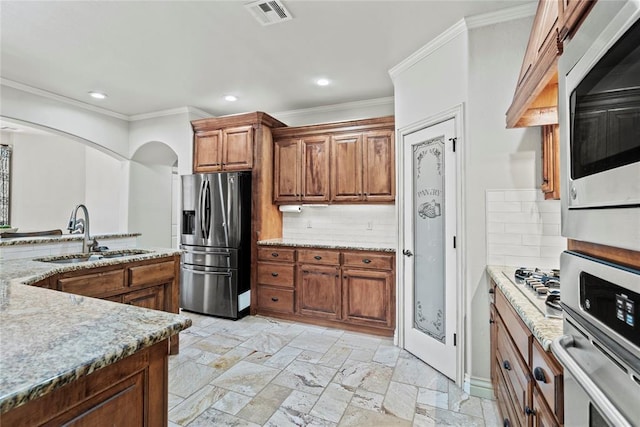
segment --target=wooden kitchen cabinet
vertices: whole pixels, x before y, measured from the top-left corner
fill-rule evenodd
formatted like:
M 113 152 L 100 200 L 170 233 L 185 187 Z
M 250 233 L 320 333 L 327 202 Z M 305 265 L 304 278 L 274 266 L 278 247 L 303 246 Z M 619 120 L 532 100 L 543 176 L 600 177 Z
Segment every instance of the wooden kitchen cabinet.
M 522 321 L 503 293 L 492 280 L 494 300 L 490 307 L 491 361 L 491 379 L 504 425 L 517 426 L 557 426 L 563 423 L 564 394 L 563 389 L 563 372 L 561 366 L 550 352 L 545 351 Z
M 303 202 L 308 203 L 329 201 L 329 138 L 324 136 L 318 136 L 299 139 L 274 141 L 274 201 L 278 203 L 293 202 Z
M 393 116 L 381 118 L 274 129 L 274 203 L 392 203 L 395 199 L 395 178 L 394 121 Z
M 82 269 L 57 275 L 50 278 L 51 288 L 57 290 L 85 296 L 98 298 L 116 302 L 130 304 L 146 308 L 159 310 L 175 313 L 179 312 L 179 267 L 180 257 L 177 255 L 161 258 Z M 179 335 L 174 335 L 171 339 L 171 354 L 177 354 L 179 350 Z
M 541 127 L 542 137 L 542 182 L 541 189 L 544 195 L 545 199 L 551 199 L 560 200 L 560 168 L 559 127 L 556 123 L 552 125 L 545 125 Z
M 2 424 L 9 426 L 27 426 L 62 425 L 85 426 L 113 425 L 122 426 L 162 426 L 168 424 L 168 383 L 167 356 L 168 342 L 164 340 L 110 365 L 106 366 L 43 396 L 30 401 L 2 415 Z
M 335 249 L 313 248 L 301 248 L 297 249 L 269 246 L 261 246 L 259 250 L 259 279 L 256 288 L 258 295 L 257 313 L 326 326 L 333 326 L 351 330 L 390 336 L 394 334 L 395 326 L 395 254 L 367 251 L 343 251 Z M 294 280 L 290 279 L 289 273 L 295 266 Z M 287 274 L 281 274 L 285 265 Z
M 341 318 L 340 314 L 341 302 L 341 288 L 342 284 L 340 280 L 339 270 L 339 266 L 329 266 L 321 265 L 303 264 L 299 266 L 298 275 L 296 283 L 297 301 L 297 312 L 306 317 L 317 317 L 336 320 Z
M 251 170 L 253 163 L 253 127 L 249 125 L 221 129 L 201 131 L 196 131 L 194 137 L 194 173 L 202 173 L 224 171 Z
M 560 24 L 559 33 L 559 40 L 562 41 L 573 35 L 590 10 L 596 2 L 596 0 L 559 0 L 559 20 Z

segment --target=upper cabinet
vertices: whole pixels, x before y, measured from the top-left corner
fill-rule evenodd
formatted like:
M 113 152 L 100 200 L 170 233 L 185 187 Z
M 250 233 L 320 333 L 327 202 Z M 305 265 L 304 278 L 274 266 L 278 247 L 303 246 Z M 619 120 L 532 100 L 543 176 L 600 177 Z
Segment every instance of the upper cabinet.
M 394 118 L 390 116 L 381 118 L 296 127 L 274 129 L 274 202 L 279 204 L 303 202 L 308 203 L 394 203 L 395 195 Z
M 254 154 L 255 140 L 262 139 L 264 126 L 271 128 L 286 126 L 263 112 L 249 113 L 197 120 L 191 122 L 194 131 L 193 154 L 193 173 L 204 173 L 224 171 L 230 171 L 251 170 L 254 165 Z
M 557 110 L 558 100 L 557 59 L 562 53 L 564 40 L 573 35 L 596 0 L 539 0 L 529 40 L 518 79 L 513 100 L 506 114 L 506 123 L 508 128 L 546 125 L 559 123 Z

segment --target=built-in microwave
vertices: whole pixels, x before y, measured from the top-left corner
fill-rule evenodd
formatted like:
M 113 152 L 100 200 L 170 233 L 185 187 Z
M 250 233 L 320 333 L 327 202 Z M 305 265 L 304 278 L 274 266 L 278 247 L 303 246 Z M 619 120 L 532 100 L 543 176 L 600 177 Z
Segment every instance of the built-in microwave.
M 565 43 L 563 55 L 559 58 L 559 115 L 563 160 L 561 164 L 562 188 L 562 235 L 569 238 L 640 251 L 640 0 L 598 1 L 597 2 L 574 37 Z

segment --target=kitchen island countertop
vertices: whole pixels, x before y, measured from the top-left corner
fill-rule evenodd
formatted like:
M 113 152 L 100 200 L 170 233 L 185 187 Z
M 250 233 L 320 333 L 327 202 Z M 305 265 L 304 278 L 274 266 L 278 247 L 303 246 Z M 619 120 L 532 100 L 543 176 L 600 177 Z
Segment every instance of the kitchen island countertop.
M 280 246 L 302 248 L 314 248 L 333 249 L 350 250 L 377 251 L 395 253 L 395 248 L 384 246 L 377 246 L 371 243 L 329 243 L 298 239 L 277 238 L 275 239 L 262 240 L 257 242 L 258 246 Z
M 512 277 L 516 269 L 515 267 L 487 265 L 487 271 L 498 287 L 503 293 L 525 324 L 531 331 L 534 336 L 546 351 L 550 351 L 550 345 L 553 340 L 563 334 L 563 323 L 562 319 L 545 317 L 535 305 L 529 301 L 508 277 Z
M 44 395 L 54 390 L 178 333 L 191 325 L 191 320 L 185 316 L 153 310 L 36 287 L 28 285 L 54 274 L 59 273 L 179 254 L 175 249 L 154 249 L 152 252 L 96 261 L 71 264 L 57 264 L 34 261 L 30 259 L 3 261 L 0 271 L 0 320 L 1 328 L 0 365 L 0 413 L 4 413 L 15 407 Z

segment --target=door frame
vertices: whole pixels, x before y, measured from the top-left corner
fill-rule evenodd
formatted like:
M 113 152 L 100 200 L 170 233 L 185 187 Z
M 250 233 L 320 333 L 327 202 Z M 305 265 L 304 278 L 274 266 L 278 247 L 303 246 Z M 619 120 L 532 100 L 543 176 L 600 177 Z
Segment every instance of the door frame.
M 396 158 L 396 206 L 397 222 L 396 281 L 397 285 L 396 306 L 396 339 L 398 346 L 405 349 L 405 335 L 404 318 L 405 314 L 404 299 L 406 288 L 405 283 L 403 245 L 404 215 L 404 204 L 405 200 L 402 188 L 405 162 L 410 164 L 410 159 L 406 159 L 402 156 L 405 138 L 409 135 L 450 119 L 454 119 L 454 127 L 456 134 L 456 202 L 457 206 L 456 219 L 456 289 L 458 297 L 456 304 L 456 331 L 457 336 L 456 345 L 456 369 L 455 384 L 462 388 L 465 376 L 466 332 L 466 283 L 465 264 L 466 211 L 464 203 L 465 175 L 465 155 L 464 147 L 466 140 L 464 133 L 464 104 L 462 103 L 398 129 L 396 133 L 396 153 L 400 153 Z

